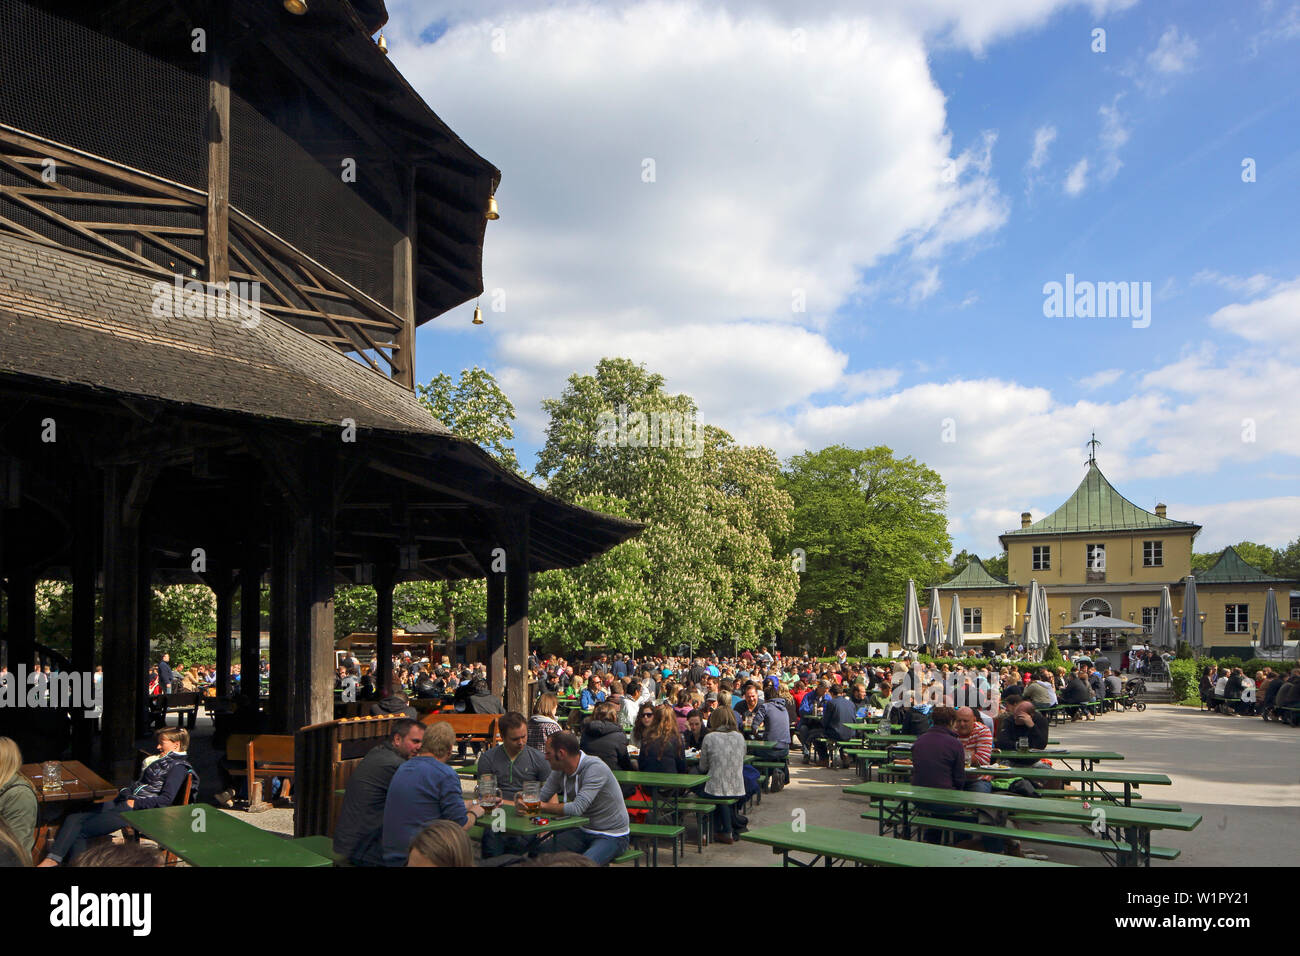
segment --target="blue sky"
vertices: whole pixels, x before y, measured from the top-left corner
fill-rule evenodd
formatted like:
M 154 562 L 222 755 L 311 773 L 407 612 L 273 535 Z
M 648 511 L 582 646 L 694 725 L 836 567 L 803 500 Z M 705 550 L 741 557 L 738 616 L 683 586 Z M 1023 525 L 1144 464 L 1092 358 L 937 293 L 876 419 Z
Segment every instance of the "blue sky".
M 423 326 L 417 341 L 419 379 L 477 364 L 493 370 L 517 405 L 520 460 L 530 465 L 545 424 L 537 404 L 604 354 L 637 358 L 698 399 L 702 418 L 786 455 L 832 443 L 887 445 L 935 466 L 948 483 L 953 546 L 990 554 L 1024 509 L 1039 517 L 1063 501 L 1082 477 L 1088 434 L 1097 431 L 1102 470 L 1135 503 L 1203 524 L 1201 551 L 1248 537 L 1278 546 L 1300 534 L 1300 430 L 1293 427 L 1300 386 L 1300 121 L 1300 4 L 994 2 L 972 5 L 939 0 L 862 4 L 694 3 L 567 4 L 390 0 L 389 46 L 395 63 L 455 131 L 502 170 L 501 220 L 489 224 L 485 250 L 486 326 L 469 325 L 472 302 Z M 1071 273 L 1080 281 L 1150 283 L 1150 326 L 1136 329 L 1129 318 L 1046 318 L 1043 287 Z M 1243 159 L 1254 159 L 1256 182 L 1242 182 Z M 1095 28 L 1105 29 L 1105 52 L 1093 52 Z M 655 160 L 655 181 L 642 178 L 646 158 Z

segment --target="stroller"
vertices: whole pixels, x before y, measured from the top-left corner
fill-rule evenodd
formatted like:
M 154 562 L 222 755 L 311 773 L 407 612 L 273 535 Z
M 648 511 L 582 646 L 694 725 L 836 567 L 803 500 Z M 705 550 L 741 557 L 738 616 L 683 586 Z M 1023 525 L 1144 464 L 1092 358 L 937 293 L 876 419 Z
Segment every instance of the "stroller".
M 1126 684 L 1124 695 L 1116 702 L 1125 712 L 1131 708 L 1141 712 L 1145 711 L 1146 705 L 1140 696 L 1146 693 L 1146 682 L 1141 676 L 1129 678 Z

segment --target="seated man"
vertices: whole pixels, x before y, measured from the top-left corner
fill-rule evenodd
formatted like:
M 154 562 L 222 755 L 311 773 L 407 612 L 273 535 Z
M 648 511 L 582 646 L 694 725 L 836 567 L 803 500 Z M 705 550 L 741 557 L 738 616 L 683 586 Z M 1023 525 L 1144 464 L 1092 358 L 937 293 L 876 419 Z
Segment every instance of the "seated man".
M 985 724 L 977 718 L 975 711 L 969 707 L 957 708 L 953 726 L 953 730 L 965 749 L 966 765 L 974 767 L 982 767 L 991 764 L 991 752 L 993 748 L 993 734 Z M 981 777 L 968 780 L 964 789 L 987 793 L 992 793 L 992 781 L 990 777 Z
M 1065 686 L 1060 697 L 1060 704 L 1065 705 L 1080 705 L 1088 703 L 1092 698 L 1091 690 L 1082 676 L 1082 669 L 1072 673 Z M 1070 710 L 1071 720 L 1076 721 L 1082 718 L 1085 714 L 1082 708 L 1075 707 Z
M 431 821 L 448 819 L 467 830 L 487 811 L 464 800 L 459 777 L 448 763 L 456 736 L 450 724 L 441 721 L 426 728 L 420 749 L 396 769 L 389 784 L 382 819 L 382 859 L 385 866 L 406 866 L 411 842 Z
M 552 771 L 541 749 L 528 746 L 528 723 L 520 713 L 511 711 L 505 714 L 499 721 L 498 726 L 503 742 L 483 753 L 477 764 L 476 773 L 480 780 L 485 772 L 494 775 L 504 803 L 513 803 L 525 784 L 531 782 L 544 783 Z M 489 828 L 484 832 L 481 846 L 483 858 L 489 858 L 504 853 L 527 854 L 535 841 L 522 837 L 508 837 Z
M 997 750 L 1009 752 L 1019 750 L 1018 742 L 1024 739 L 1027 750 L 1041 750 L 1046 747 L 1049 734 L 1047 718 L 1037 712 L 1032 702 L 1028 700 L 1021 700 L 1001 719 L 995 739 Z M 1014 766 L 1032 766 L 1038 762 L 1039 758 L 1035 756 L 1028 758 L 1009 758 L 1009 762 Z
M 1056 706 L 1058 702 L 1057 696 L 1048 671 L 1040 668 L 1035 675 L 1035 679 L 1024 686 L 1023 695 L 1024 699 L 1031 702 L 1037 707 L 1047 707 Z
M 825 740 L 844 742 L 854 739 L 854 732 L 845 725 L 854 722 L 855 711 L 851 702 L 845 695 L 845 687 L 841 682 L 831 686 L 831 700 L 823 707 L 822 728 Z M 822 740 L 816 740 L 816 744 L 818 752 L 819 762 L 822 766 L 829 766 L 829 757 L 830 747 Z
M 751 680 L 744 683 L 741 699 L 734 706 L 738 726 L 744 731 L 749 730 L 757 732 L 762 731 L 762 725 L 765 715 L 765 707 L 760 703 L 759 694 L 759 685 Z
M 1113 669 L 1108 668 L 1106 671 L 1105 682 L 1105 696 L 1108 698 L 1118 698 L 1123 696 L 1123 684 L 1121 678 L 1117 675 Z
M 385 807 L 390 783 L 398 768 L 421 748 L 426 729 L 417 721 L 407 717 L 392 722 L 390 739 L 370 750 L 348 781 L 333 838 L 333 850 L 356 866 L 383 866 L 383 831 Z
M 540 813 L 547 816 L 582 816 L 588 818 L 588 824 L 582 828 L 562 831 L 542 847 L 542 852 L 568 851 L 580 853 L 599 865 L 606 865 L 627 850 L 630 837 L 630 821 L 621 788 L 604 760 L 581 753 L 578 738 L 565 730 L 549 736 L 545 743 L 547 759 L 552 771 L 542 788 Z
M 967 751 L 960 736 L 954 729 L 958 712 L 949 707 L 934 707 L 931 713 L 932 728 L 918 738 L 911 750 L 913 769 L 911 781 L 913 786 L 952 790 L 967 790 L 966 759 Z M 990 852 L 1002 852 L 1006 844 L 1000 837 L 967 838 L 955 845 L 970 849 L 984 849 Z M 916 802 L 917 812 L 927 815 L 951 818 L 965 814 L 962 809 L 945 805 Z M 926 842 L 937 843 L 942 839 L 942 831 L 930 830 L 923 835 Z M 974 725 L 978 724 L 972 713 L 968 713 L 965 724 L 975 735 Z

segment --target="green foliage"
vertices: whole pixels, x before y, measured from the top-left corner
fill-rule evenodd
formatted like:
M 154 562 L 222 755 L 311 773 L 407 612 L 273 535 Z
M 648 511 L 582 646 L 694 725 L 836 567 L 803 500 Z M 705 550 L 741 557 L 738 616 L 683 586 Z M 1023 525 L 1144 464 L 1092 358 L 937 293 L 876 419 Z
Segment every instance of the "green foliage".
M 475 442 L 485 449 L 503 466 L 517 473 L 521 473 L 515 452 L 509 444 L 514 438 L 512 422 L 515 416 L 514 407 L 491 374 L 480 367 L 461 371 L 459 382 L 454 383 L 446 373 L 437 375 L 426 385 L 416 384 L 416 396 L 435 418 L 459 437 Z
M 1169 663 L 1174 701 L 1180 704 L 1186 705 L 1199 706 L 1200 701 L 1199 690 L 1199 682 L 1202 671 L 1197 665 L 1196 661 L 1183 658 L 1176 658 Z
M 1175 653 L 1175 659 L 1180 660 L 1192 659 L 1194 655 L 1192 650 L 1186 641 L 1180 640 L 1177 643 Z
M 212 591 L 204 585 L 182 584 L 153 590 L 151 602 L 151 632 L 155 647 L 154 653 L 160 660 L 162 653 L 168 653 L 173 667 L 181 670 L 200 665 L 213 665 L 216 661 L 216 650 L 213 638 L 216 626 L 216 599 Z
M 662 377 L 627 359 L 603 359 L 597 364 L 594 375 L 571 375 L 561 397 L 542 402 L 550 417 L 546 443 L 538 456 L 537 475 L 547 481 L 547 491 L 573 503 L 594 497 L 647 528 L 636 541 L 620 546 L 644 554 L 613 557 L 596 569 L 564 572 L 571 581 L 547 580 L 547 640 L 575 647 L 578 636 L 564 637 L 562 612 L 584 593 L 602 594 L 608 586 L 622 588 L 621 595 L 605 595 L 603 608 L 632 615 L 629 621 L 587 619 L 579 626 L 584 633 L 600 632 L 617 641 L 629 641 L 642 634 L 651 646 L 666 648 L 685 642 L 755 647 L 783 624 L 798 585 L 788 556 L 777 554 L 774 543 L 788 538 L 792 502 L 777 484 L 780 463 L 768 449 L 739 447 L 724 430 L 699 425 L 691 449 L 661 441 L 658 447 L 634 447 L 600 439 L 603 423 L 624 405 L 629 413 L 676 413 L 694 424 L 698 408 L 688 395 L 667 395 Z
M 794 500 L 794 519 L 788 547 L 804 549 L 807 565 L 788 627 L 815 646 L 834 646 L 841 630 L 851 633 L 850 643 L 896 638 L 909 576 L 923 589 L 950 576 L 943 558 L 951 549 L 945 518 L 946 490 L 940 475 L 912 458 L 895 458 L 890 448 L 853 449 L 837 445 L 791 457 L 779 484 Z
M 1276 556 L 1271 573 L 1286 580 L 1294 582 L 1300 582 L 1300 537 L 1299 536 L 1284 548 L 1275 552 Z M 1286 610 L 1279 604 L 1279 612 L 1285 616 Z
M 1052 667 L 1065 666 L 1069 663 L 1065 661 L 1054 638 L 1049 638 L 1049 642 L 1043 657 L 1043 665 Z
M 1278 574 L 1277 565 L 1283 560 L 1300 562 L 1300 538 L 1282 552 L 1268 546 L 1249 541 L 1238 542 L 1233 547 L 1244 561 L 1266 574 Z M 1191 574 L 1198 575 L 1209 570 L 1219 560 L 1225 548 L 1215 552 L 1205 553 L 1192 553 Z M 1294 546 L 1295 550 L 1294 555 L 1290 549 Z

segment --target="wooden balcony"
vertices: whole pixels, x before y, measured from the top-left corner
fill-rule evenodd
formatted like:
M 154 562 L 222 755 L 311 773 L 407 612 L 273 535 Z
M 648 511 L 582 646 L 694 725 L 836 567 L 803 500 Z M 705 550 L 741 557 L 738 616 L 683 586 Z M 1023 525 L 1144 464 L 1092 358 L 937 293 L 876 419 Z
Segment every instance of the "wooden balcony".
M 207 282 L 209 194 L 0 124 L 0 230 L 148 273 L 171 283 L 177 278 Z M 259 313 L 278 319 L 386 377 L 413 389 L 414 323 L 361 290 L 233 206 L 228 206 L 227 248 L 230 282 L 256 283 Z

